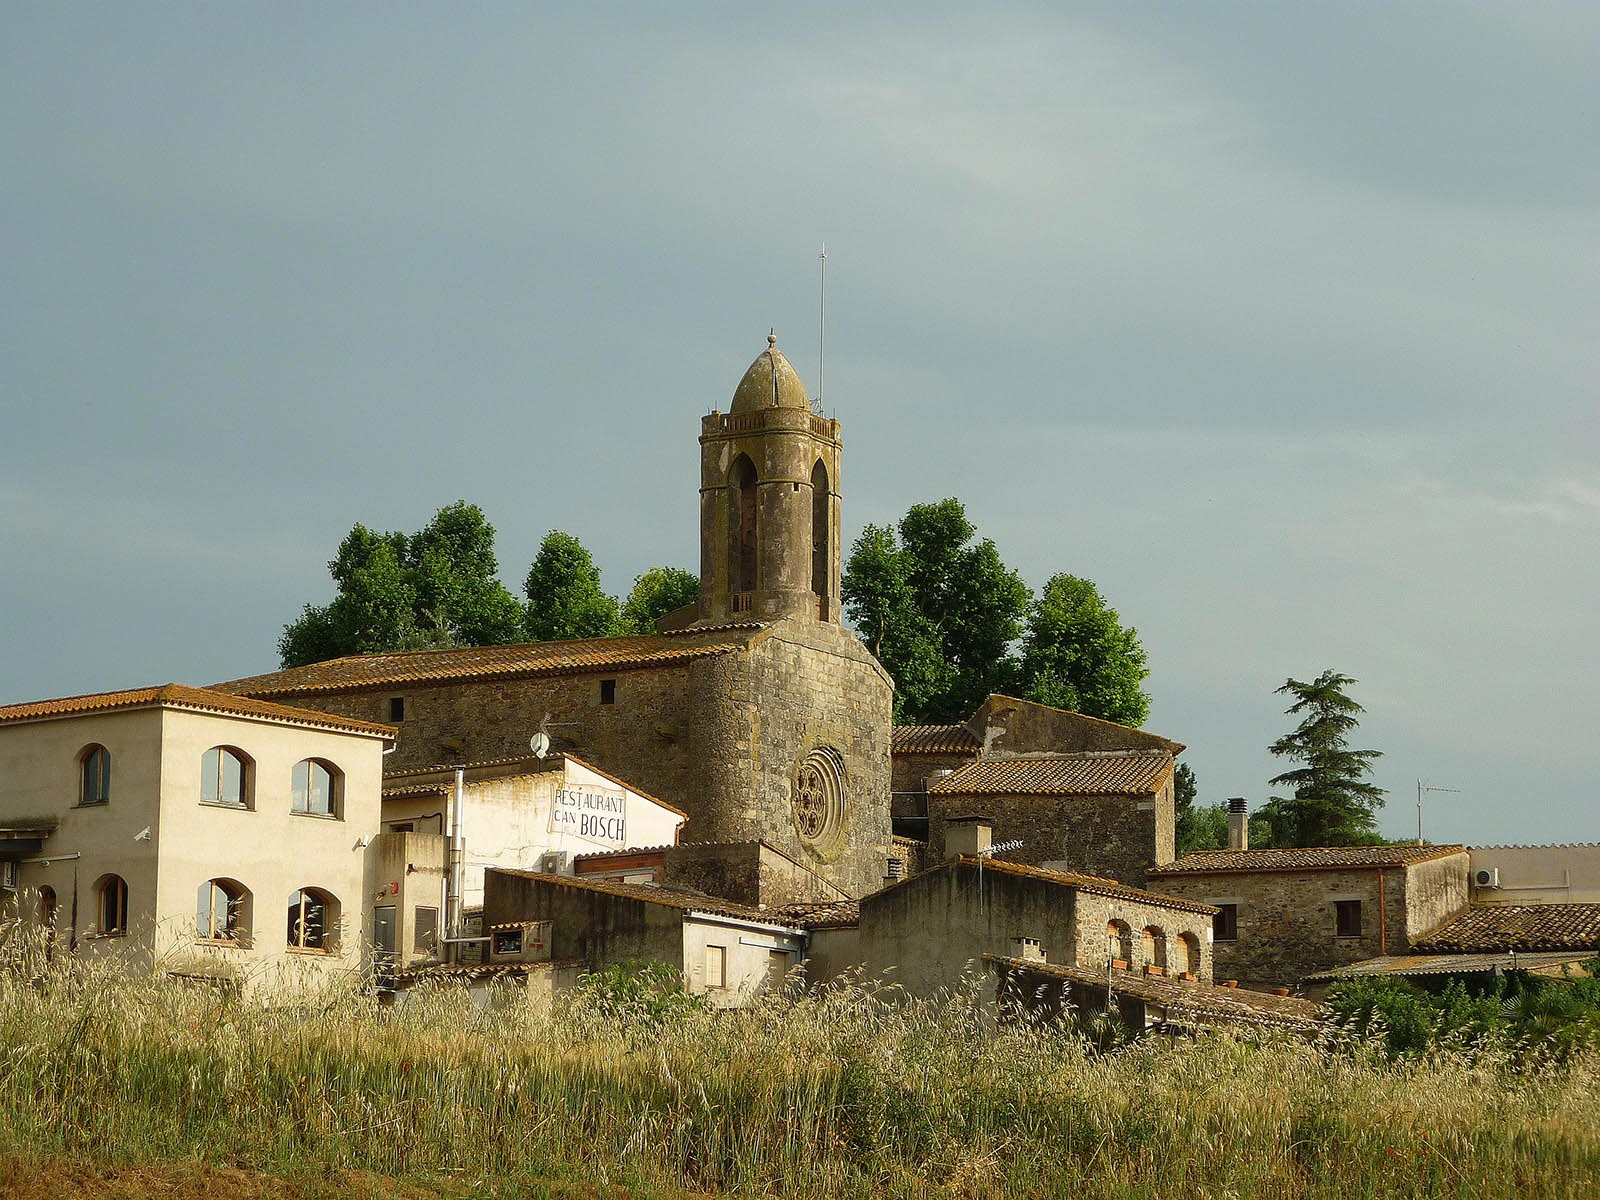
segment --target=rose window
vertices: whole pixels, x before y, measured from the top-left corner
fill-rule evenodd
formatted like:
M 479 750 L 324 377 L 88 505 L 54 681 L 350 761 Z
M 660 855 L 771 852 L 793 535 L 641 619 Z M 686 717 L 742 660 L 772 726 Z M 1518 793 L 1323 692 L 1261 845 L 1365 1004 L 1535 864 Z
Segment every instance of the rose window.
M 796 766 L 792 788 L 792 815 L 795 827 L 802 839 L 826 853 L 837 848 L 843 835 L 844 816 L 842 759 L 838 752 L 828 747 L 811 752 Z

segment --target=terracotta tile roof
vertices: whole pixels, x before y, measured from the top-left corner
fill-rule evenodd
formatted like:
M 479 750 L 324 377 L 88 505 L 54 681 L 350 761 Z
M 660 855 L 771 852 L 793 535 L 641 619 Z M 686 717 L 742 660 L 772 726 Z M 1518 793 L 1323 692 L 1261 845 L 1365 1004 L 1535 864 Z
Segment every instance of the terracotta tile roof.
M 687 912 L 701 912 L 775 925 L 787 924 L 773 911 L 737 904 L 707 895 L 658 885 L 624 883 L 616 880 L 549 874 L 519 869 L 489 868 L 504 874 L 522 877 L 553 885 L 606 894 L 674 908 Z
M 1110 977 L 1114 994 L 1131 996 L 1165 1008 L 1168 1021 L 1177 1024 L 1222 1025 L 1255 1025 L 1310 1031 L 1317 1023 L 1319 1005 L 1303 998 L 1278 996 L 1244 989 L 1117 971 Z M 1081 967 L 985 954 L 983 961 L 1014 976 L 1062 980 L 1083 987 L 1106 989 L 1107 973 Z
M 1164 895 L 1132 887 L 1108 878 L 1015 863 L 989 856 L 959 855 L 929 867 L 926 871 L 894 882 L 862 899 L 869 900 L 892 890 L 926 879 L 938 871 L 958 866 L 976 869 L 980 866 L 986 871 L 1039 880 L 1103 895 L 1209 915 L 1214 915 L 1220 911 L 1216 907 L 1193 899 Z
M 382 799 L 406 799 L 449 795 L 453 789 L 449 785 L 442 783 L 413 783 L 382 787 L 381 794 Z
M 1422 953 L 1468 953 L 1517 950 L 1521 951 L 1600 950 L 1600 903 L 1556 903 L 1525 905 L 1489 905 L 1471 908 L 1417 942 L 1413 948 Z
M 1164 750 L 1142 751 L 1079 751 L 1060 755 L 1039 755 L 1014 758 L 988 757 L 977 759 L 929 786 L 929 795 L 1152 795 L 1158 793 L 1173 771 L 1172 756 Z
M 730 628 L 677 633 L 357 655 L 217 684 L 216 689 L 240 695 L 261 696 L 311 695 L 411 685 L 636 669 L 684 662 L 745 648 L 763 636 L 766 626 L 738 626 Z
M 976 753 L 981 747 L 979 740 L 964 724 L 945 725 L 909 725 L 892 727 L 891 754 L 953 754 Z
M 173 683 L 145 688 L 92 694 L 19 704 L 0 706 L 0 723 L 19 722 L 80 714 L 153 706 L 261 718 L 311 727 L 332 729 L 393 739 L 399 733 L 395 727 L 299 707 L 263 702 L 210 689 L 196 688 Z
M 1521 970 L 1536 973 L 1559 973 L 1558 968 L 1565 965 L 1577 965 L 1594 956 L 1594 949 L 1578 951 L 1497 953 L 1423 954 L 1379 957 L 1304 976 L 1305 982 L 1326 982 L 1355 977 L 1390 975 L 1402 977 L 1447 974 L 1488 974 L 1496 971 Z
M 1174 875 L 1233 872 L 1266 872 L 1350 869 L 1406 866 L 1465 852 L 1463 845 L 1393 845 L 1246 850 L 1196 851 L 1168 864 L 1147 868 L 1148 875 Z
M 842 899 L 829 901 L 797 903 L 776 907 L 770 911 L 779 924 L 791 924 L 805 929 L 840 928 L 854 926 L 859 923 L 859 901 Z

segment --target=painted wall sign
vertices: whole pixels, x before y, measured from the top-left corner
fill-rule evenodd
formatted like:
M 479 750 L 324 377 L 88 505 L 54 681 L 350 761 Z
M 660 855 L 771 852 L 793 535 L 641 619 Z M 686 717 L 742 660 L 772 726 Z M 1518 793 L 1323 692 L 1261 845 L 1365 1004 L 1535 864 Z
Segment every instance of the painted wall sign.
M 626 846 L 626 795 L 620 791 L 613 793 L 591 788 L 573 788 L 563 787 L 556 790 L 550 814 L 549 832 L 565 832 L 581 838 L 619 848 Z

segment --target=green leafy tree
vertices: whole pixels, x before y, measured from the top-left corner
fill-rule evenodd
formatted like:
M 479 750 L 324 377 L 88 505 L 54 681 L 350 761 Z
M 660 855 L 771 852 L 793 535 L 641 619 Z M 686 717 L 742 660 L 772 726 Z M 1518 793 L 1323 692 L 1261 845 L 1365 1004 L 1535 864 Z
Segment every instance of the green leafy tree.
M 1309 683 L 1291 678 L 1275 691 L 1295 698 L 1285 714 L 1302 717 L 1301 724 L 1268 747 L 1273 756 L 1300 760 L 1304 765 L 1271 778 L 1271 786 L 1287 785 L 1295 789 L 1291 797 L 1273 797 L 1262 813 L 1271 827 L 1273 844 L 1280 846 L 1308 846 L 1365 844 L 1380 840 L 1375 826 L 1376 814 L 1383 804 L 1384 791 L 1367 780 L 1373 761 L 1382 756 L 1378 750 L 1350 750 L 1348 742 L 1364 709 L 1345 692 L 1356 680 L 1329 668 Z
M 896 719 L 910 721 L 953 721 L 967 716 L 989 692 L 1009 690 L 1014 681 L 1016 662 L 1009 649 L 1020 635 L 1030 592 L 1017 574 L 1005 567 L 991 539 L 979 539 L 960 502 L 954 498 L 913 506 L 895 529 L 869 525 L 854 545 L 841 582 L 845 610 L 865 641 L 896 681 Z
M 524 628 L 529 639 L 539 641 L 613 636 L 621 631 L 618 600 L 603 590 L 600 573 L 589 552 L 575 536 L 553 529 L 543 540 L 524 584 L 528 602 Z
M 634 634 L 648 634 L 656 632 L 656 622 L 661 616 L 695 602 L 699 599 L 699 577 L 694 573 L 680 568 L 655 567 L 638 576 L 620 611 L 620 624 L 622 632 Z
M 521 607 L 499 580 L 493 529 L 478 507 L 460 501 L 439 510 L 429 525 L 413 537 L 397 532 L 378 533 L 358 523 L 342 541 L 329 569 L 338 592 L 327 606 L 306 605 L 299 618 L 285 627 L 279 643 L 280 661 L 286 668 L 346 655 L 463 644 L 488 644 L 516 640 Z
M 1025 698 L 1130 726 L 1141 726 L 1148 715 L 1150 698 L 1141 686 L 1148 675 L 1147 657 L 1135 629 L 1122 627 L 1117 611 L 1107 606 L 1092 582 L 1069 574 L 1053 575 L 1029 610 L 1021 663 Z
M 1175 836 L 1175 853 L 1179 857 L 1196 850 L 1224 849 L 1227 845 L 1228 820 L 1226 806 L 1219 804 L 1197 805 L 1197 780 L 1193 771 L 1187 764 L 1180 763 L 1176 767 L 1174 777 Z

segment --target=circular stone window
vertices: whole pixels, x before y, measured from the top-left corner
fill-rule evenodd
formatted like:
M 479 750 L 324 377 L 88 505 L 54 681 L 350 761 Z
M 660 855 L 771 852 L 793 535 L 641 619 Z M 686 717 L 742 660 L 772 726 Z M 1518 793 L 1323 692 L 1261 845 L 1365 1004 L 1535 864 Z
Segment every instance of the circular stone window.
M 821 852 L 831 850 L 842 835 L 844 813 L 842 760 L 840 755 L 829 747 L 811 752 L 796 767 L 793 783 L 792 810 L 795 827 L 804 841 Z

